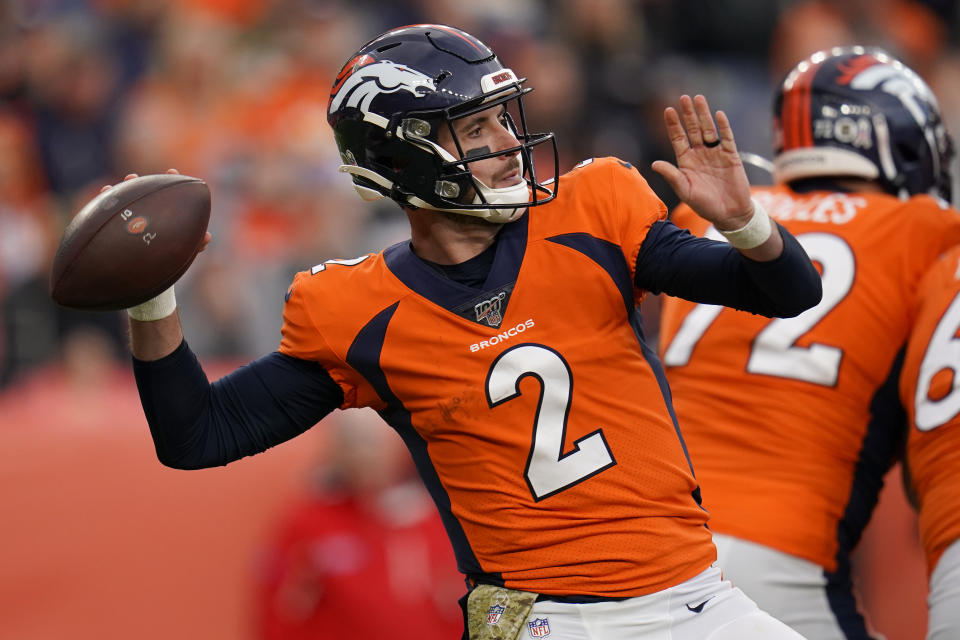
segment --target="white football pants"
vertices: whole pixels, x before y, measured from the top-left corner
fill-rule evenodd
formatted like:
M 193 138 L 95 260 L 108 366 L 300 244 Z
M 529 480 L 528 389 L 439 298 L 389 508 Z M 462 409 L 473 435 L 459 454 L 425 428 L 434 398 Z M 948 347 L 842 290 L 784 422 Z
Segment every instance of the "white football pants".
M 953 542 L 939 559 L 930 579 L 930 592 L 928 597 L 929 617 L 927 640 L 957 640 L 960 636 L 960 540 Z
M 759 610 L 756 604 L 722 577 L 719 568 L 715 565 L 699 575 L 681 584 L 653 594 L 622 600 L 581 604 L 547 601 L 536 602 L 517 640 L 544 638 L 552 640 L 804 640 L 802 636 L 774 618 Z
M 858 609 L 852 589 L 841 583 L 830 585 L 823 568 L 811 562 L 756 543 L 714 532 L 713 537 L 718 553 L 718 564 L 723 572 L 723 576 L 756 602 L 758 606 L 811 640 L 863 640 L 880 637 L 869 633 Z

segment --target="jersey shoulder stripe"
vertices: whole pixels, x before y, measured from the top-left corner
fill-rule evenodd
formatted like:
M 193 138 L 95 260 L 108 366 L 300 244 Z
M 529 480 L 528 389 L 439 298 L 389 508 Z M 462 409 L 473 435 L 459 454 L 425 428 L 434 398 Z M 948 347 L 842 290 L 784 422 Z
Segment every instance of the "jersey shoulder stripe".
M 563 237 L 589 236 L 603 243 L 616 246 L 628 267 L 629 281 L 633 282 L 638 252 L 651 227 L 655 222 L 667 219 L 667 209 L 636 168 L 629 163 L 614 157 L 593 159 L 563 176 L 558 198 L 552 202 L 530 210 L 530 241 Z M 642 292 L 637 292 L 637 302 Z
M 356 259 L 324 262 L 323 267 L 297 273 L 287 293 L 283 314 L 282 336 L 279 351 L 287 355 L 320 363 L 344 391 L 344 407 L 357 406 L 370 406 L 381 408 L 383 404 L 363 378 L 354 370 L 346 365 L 347 350 L 360 330 L 372 319 L 407 294 L 386 268 L 383 253 Z

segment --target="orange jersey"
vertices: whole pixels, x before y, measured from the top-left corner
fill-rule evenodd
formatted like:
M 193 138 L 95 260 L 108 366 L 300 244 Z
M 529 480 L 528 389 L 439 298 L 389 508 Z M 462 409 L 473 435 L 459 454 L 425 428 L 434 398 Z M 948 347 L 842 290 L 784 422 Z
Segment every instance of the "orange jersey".
M 921 284 L 916 314 L 917 318 L 907 349 L 900 385 L 901 398 L 908 411 L 911 426 L 908 438 L 907 461 L 920 509 L 920 531 L 927 559 L 928 572 L 932 572 L 943 551 L 960 536 L 960 482 L 957 477 L 960 473 L 960 247 L 953 249 L 934 266 Z
M 638 596 L 673 586 L 702 572 L 716 557 L 683 443 L 672 418 L 666 386 L 654 354 L 641 342 L 635 304 L 642 294 L 633 286 L 635 257 L 652 224 L 666 217 L 666 209 L 635 170 L 613 158 L 586 162 L 562 178 L 557 199 L 537 207 L 501 230 L 492 269 L 482 289 L 473 289 L 441 276 L 414 254 L 406 242 L 358 260 L 328 262 L 296 276 L 285 309 L 281 352 L 322 363 L 344 392 L 344 408 L 373 406 L 402 435 L 443 517 L 462 571 L 473 579 L 544 594 L 578 594 L 615 597 Z
M 822 303 L 794 318 L 772 320 L 731 309 L 664 298 L 660 340 L 662 358 L 673 393 L 676 410 L 714 531 L 746 539 L 814 562 L 832 571 L 837 567 L 837 555 L 854 547 L 874 505 L 884 475 L 902 442 L 902 410 L 896 396 L 896 365 L 911 326 L 910 308 L 923 273 L 944 249 L 960 241 L 960 215 L 923 195 L 905 202 L 883 194 L 794 193 L 785 186 L 754 189 L 754 197 L 797 238 L 823 275 Z M 700 235 L 717 233 L 684 206 L 674 214 L 674 221 Z

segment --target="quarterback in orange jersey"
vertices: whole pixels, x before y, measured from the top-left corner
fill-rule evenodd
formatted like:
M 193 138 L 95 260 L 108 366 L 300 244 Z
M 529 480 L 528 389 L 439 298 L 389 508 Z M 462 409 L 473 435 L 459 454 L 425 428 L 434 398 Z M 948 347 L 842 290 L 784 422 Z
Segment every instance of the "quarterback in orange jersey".
M 941 253 L 960 241 L 960 215 L 948 206 L 950 145 L 930 89 L 912 71 L 880 51 L 851 48 L 816 54 L 788 75 L 776 102 L 777 129 L 776 186 L 753 189 L 753 197 L 795 236 L 822 273 L 823 299 L 817 306 L 794 318 L 773 320 L 720 307 L 671 298 L 663 302 L 660 351 L 703 497 L 725 575 L 767 610 L 811 638 L 858 639 L 871 637 L 856 607 L 850 584 L 849 556 L 873 510 L 884 475 L 901 451 L 903 410 L 897 398 L 896 386 L 920 278 Z M 671 220 L 701 236 L 717 234 L 707 222 L 682 205 Z
M 325 261 L 297 275 L 287 293 L 280 348 L 210 385 L 182 336 L 172 293 L 130 311 L 135 374 L 159 458 L 170 467 L 197 468 L 227 463 L 295 437 L 336 408 L 373 407 L 403 439 L 442 517 L 466 583 L 464 638 L 553 638 L 587 640 L 800 638 L 722 578 L 697 485 L 659 361 L 643 341 L 636 304 L 646 291 L 663 291 L 701 302 L 723 303 L 772 317 L 796 316 L 820 301 L 821 279 L 800 244 L 753 201 L 728 120 L 700 95 L 664 112 L 677 163 L 653 163 L 678 194 L 726 235 L 729 244 L 694 237 L 666 220 L 666 209 L 631 164 L 614 158 L 587 160 L 565 176 L 557 176 L 554 135 L 529 133 L 521 102 L 528 89 L 479 39 L 443 25 L 414 25 L 389 31 L 362 47 L 337 75 L 327 113 L 347 173 L 364 199 L 390 198 L 399 203 L 410 221 L 411 239 L 372 255 Z M 554 176 L 538 177 L 531 150 L 538 145 L 553 150 Z
M 651 224 L 663 216 L 663 210 L 638 173 L 610 158 L 589 163 L 563 177 L 558 197 L 500 231 L 493 268 L 483 287 L 467 288 L 434 272 L 403 243 L 353 264 L 332 264 L 296 275 L 286 307 L 281 354 L 320 362 L 344 391 L 344 407 L 373 406 L 401 430 L 435 496 L 450 509 L 461 554 L 461 566 L 469 575 L 493 574 L 507 586 L 537 593 L 580 593 L 595 596 L 643 595 L 678 583 L 705 569 L 715 559 L 705 514 L 695 497 L 697 487 L 656 376 L 636 335 L 633 288 L 623 255 L 637 252 Z M 571 575 L 570 558 L 592 558 Z M 671 501 L 670 518 L 664 518 L 664 500 Z M 542 286 L 549 281 L 566 283 L 560 288 Z M 595 206 L 613 215 L 596 216 Z M 650 491 L 637 494 L 635 483 Z M 615 429 L 617 424 L 644 428 Z
M 907 445 L 906 466 L 919 509 L 921 535 L 930 575 L 928 640 L 949 640 L 955 637 L 960 625 L 960 509 L 960 408 L 960 252 L 959 246 L 946 254 L 931 270 L 920 285 L 914 328 L 908 344 L 900 384 L 901 398 L 911 420 Z

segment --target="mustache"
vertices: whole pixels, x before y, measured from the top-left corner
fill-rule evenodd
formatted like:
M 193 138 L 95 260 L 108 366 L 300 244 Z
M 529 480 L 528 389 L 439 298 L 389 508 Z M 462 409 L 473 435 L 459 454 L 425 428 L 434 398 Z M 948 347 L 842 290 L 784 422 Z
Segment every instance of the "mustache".
M 523 163 L 518 153 L 503 171 L 497 173 L 495 176 L 496 181 L 502 180 L 516 171 L 522 178 L 523 174 Z

